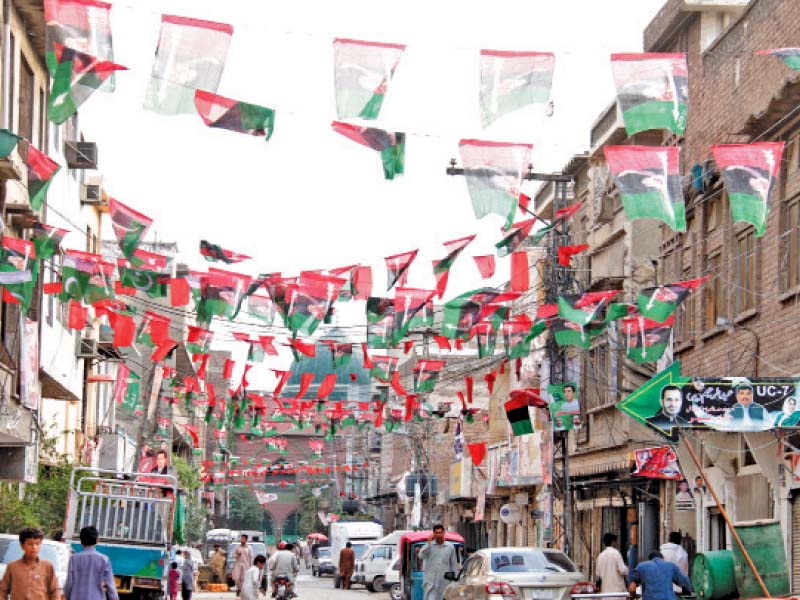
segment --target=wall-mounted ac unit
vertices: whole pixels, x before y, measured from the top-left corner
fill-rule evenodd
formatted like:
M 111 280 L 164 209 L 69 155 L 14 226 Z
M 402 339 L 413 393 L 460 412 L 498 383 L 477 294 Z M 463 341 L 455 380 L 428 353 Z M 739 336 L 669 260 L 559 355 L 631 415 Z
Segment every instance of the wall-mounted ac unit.
M 95 340 L 81 337 L 77 338 L 76 349 L 76 357 L 85 359 L 88 358 L 93 358 L 98 356 L 97 347 L 97 341 Z
M 73 141 L 65 141 L 65 156 L 68 168 L 73 169 L 97 169 L 97 146 L 95 142 Z

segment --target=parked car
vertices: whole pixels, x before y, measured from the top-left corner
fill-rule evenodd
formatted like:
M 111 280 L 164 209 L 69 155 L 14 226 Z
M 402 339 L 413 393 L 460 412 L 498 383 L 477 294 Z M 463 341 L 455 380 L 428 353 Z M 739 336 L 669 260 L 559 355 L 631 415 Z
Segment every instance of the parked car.
M 71 551 L 68 545 L 63 543 L 51 540 L 43 540 L 39 553 L 39 557 L 50 561 L 53 565 L 56 576 L 62 589 L 66 581 L 69 556 Z M 18 535 L 12 534 L 0 534 L 0 579 L 5 573 L 7 564 L 22 557 L 23 553 L 22 549 L 19 543 Z
M 400 556 L 397 557 L 386 569 L 384 573 L 383 586 L 383 591 L 388 591 L 390 596 L 391 600 L 403 600 L 403 593 L 400 581 Z
M 235 550 L 240 544 L 232 545 L 228 547 L 225 571 L 226 582 L 230 588 L 234 585 L 233 573 L 235 562 L 235 558 L 234 554 Z M 269 555 L 263 542 L 249 542 L 248 545 L 252 551 L 253 558 L 260 554 L 264 555 L 265 557 L 269 558 Z
M 363 556 L 356 560 L 355 571 L 352 578 L 351 583 L 364 584 L 369 591 L 374 592 L 383 591 L 384 575 L 387 568 L 393 563 L 398 551 L 398 543 L 403 534 L 408 533 L 408 530 L 398 530 L 384 537 L 369 545 Z
M 312 559 L 312 575 L 317 576 L 321 576 L 325 574 L 335 575 L 336 569 L 332 560 L 332 551 L 330 547 L 319 547 L 317 553 L 317 557 Z
M 487 600 L 496 596 L 513 597 L 528 600 L 569 600 L 574 594 L 595 594 L 595 588 L 564 553 L 557 550 L 531 547 L 500 547 L 480 550 L 466 560 L 456 580 L 445 589 L 445 600 L 462 600 L 466 597 L 472 600 Z

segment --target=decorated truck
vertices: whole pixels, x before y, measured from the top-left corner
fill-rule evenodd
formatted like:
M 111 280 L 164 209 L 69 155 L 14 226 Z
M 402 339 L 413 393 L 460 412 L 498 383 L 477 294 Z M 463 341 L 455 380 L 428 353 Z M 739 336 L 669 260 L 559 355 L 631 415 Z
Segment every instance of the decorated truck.
M 169 544 L 172 538 L 177 506 L 180 511 L 176 479 L 173 475 L 145 473 L 124 474 L 88 467 L 77 467 L 72 472 L 66 512 L 65 540 L 76 553 L 82 550 L 79 537 L 80 528 L 93 525 L 98 529 L 99 537 L 96 549 L 110 559 L 118 592 L 128 599 L 155 600 L 166 596 L 166 581 L 169 565 Z

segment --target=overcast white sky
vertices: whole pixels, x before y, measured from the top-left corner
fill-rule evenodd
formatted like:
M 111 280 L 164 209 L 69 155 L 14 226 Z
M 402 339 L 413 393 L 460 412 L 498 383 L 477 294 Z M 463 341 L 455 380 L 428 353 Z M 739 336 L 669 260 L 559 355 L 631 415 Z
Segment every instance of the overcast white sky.
M 408 285 L 432 288 L 431 260 L 443 256 L 442 242 L 476 232 L 479 236 L 455 264 L 447 297 L 487 283 L 507 281 L 508 259 L 499 260 L 495 280 L 481 282 L 471 255 L 492 253 L 500 235 L 501 217 L 475 220 L 464 179 L 444 174 L 450 158 L 458 158 L 458 139 L 473 138 L 534 143 L 533 160 L 536 170 L 557 170 L 574 154 L 587 149 L 591 123 L 615 96 L 608 57 L 611 52 L 641 51 L 642 31 L 664 2 L 660 0 L 458 1 L 427 0 L 399 3 L 356 1 L 261 2 L 254 0 L 198 0 L 150 2 L 115 2 L 112 14 L 115 60 L 132 70 L 118 74 L 116 94 L 97 93 L 81 108 L 81 127 L 89 139 L 97 142 L 106 189 L 114 196 L 157 220 L 148 238 L 178 242 L 181 259 L 202 267 L 197 249 L 201 237 L 257 258 L 239 265 L 241 271 L 297 273 L 301 269 L 331 268 L 354 263 L 373 264 L 377 291 L 384 287 L 383 257 L 420 247 Z M 277 109 L 276 131 L 270 141 L 205 127 L 198 115 L 163 117 L 141 109 L 152 65 L 162 12 L 231 23 L 235 31 L 218 94 Z M 378 154 L 330 131 L 335 114 L 331 42 L 337 36 L 408 44 L 376 126 L 407 133 L 406 175 L 385 182 Z M 481 130 L 478 109 L 478 50 L 482 48 L 551 51 L 557 54 L 553 88 L 554 115 L 548 119 L 540 105 Z

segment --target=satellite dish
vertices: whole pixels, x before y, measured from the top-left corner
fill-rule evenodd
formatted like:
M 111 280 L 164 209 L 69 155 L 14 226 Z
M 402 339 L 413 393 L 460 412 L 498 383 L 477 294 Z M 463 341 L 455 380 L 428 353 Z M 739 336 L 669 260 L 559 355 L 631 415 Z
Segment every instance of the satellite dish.
M 522 517 L 522 511 L 519 505 L 515 504 L 505 504 L 500 509 L 500 520 L 506 524 L 512 524 L 520 522 Z

